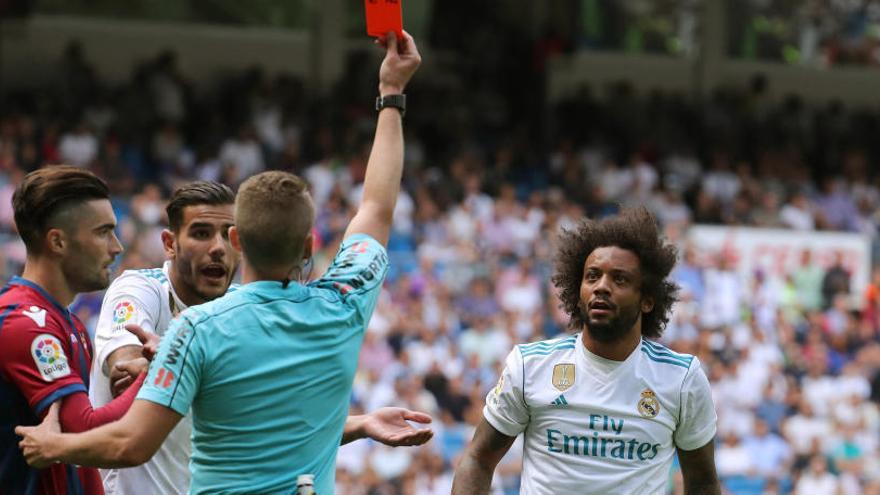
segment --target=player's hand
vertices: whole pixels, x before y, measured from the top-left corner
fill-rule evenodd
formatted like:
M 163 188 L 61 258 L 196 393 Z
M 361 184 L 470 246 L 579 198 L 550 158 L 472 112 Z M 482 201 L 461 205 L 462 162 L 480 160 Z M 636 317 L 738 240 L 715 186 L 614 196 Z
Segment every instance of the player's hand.
M 52 451 L 57 444 L 56 438 L 61 432 L 59 417 L 60 401 L 56 401 L 50 407 L 41 425 L 31 427 L 19 426 L 15 428 L 15 433 L 23 438 L 19 444 L 27 463 L 33 467 L 40 469 L 47 467 L 57 462 Z
M 137 324 L 129 324 L 124 326 L 126 330 L 135 335 L 143 346 L 142 353 L 144 358 L 151 361 L 158 351 L 158 347 L 161 339 L 158 335 L 146 331 Z
M 429 428 L 417 429 L 407 422 L 410 421 L 428 425 L 432 420 L 430 416 L 426 414 L 396 407 L 385 407 L 364 415 L 363 431 L 367 437 L 390 446 L 412 446 L 421 445 L 429 441 L 433 436 L 433 431 Z
M 109 377 L 111 384 L 111 391 L 113 398 L 121 395 L 137 378 L 142 373 L 147 373 L 150 363 L 146 358 L 142 357 L 125 361 L 117 361 L 110 371 Z
M 401 94 L 420 64 L 421 58 L 414 40 L 410 34 L 404 31 L 402 40 L 398 40 L 393 32 L 388 33 L 384 39 L 380 39 L 376 42 L 386 50 L 386 54 L 379 71 L 379 89 L 380 95 Z

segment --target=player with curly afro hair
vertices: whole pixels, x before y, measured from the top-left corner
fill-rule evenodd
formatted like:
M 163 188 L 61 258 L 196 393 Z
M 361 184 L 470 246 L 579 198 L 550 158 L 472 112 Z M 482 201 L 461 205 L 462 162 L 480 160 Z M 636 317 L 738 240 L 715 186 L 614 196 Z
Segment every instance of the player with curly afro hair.
M 659 493 L 665 491 L 665 476 L 677 454 L 686 493 L 722 494 L 715 465 L 714 444 L 717 422 L 710 385 L 697 356 L 675 352 L 650 339 L 662 335 L 679 288 L 667 279 L 677 259 L 677 250 L 661 236 L 653 216 L 644 208 L 633 208 L 601 220 L 583 220 L 576 228 L 561 233 L 553 280 L 575 335 L 516 345 L 507 358 L 497 385 L 487 396 L 482 419 L 458 465 L 453 482 L 452 495 L 488 495 L 494 470 L 519 435 L 523 438 L 522 493 Z M 650 442 L 636 448 L 640 438 L 650 438 Z M 632 444 L 629 455 L 624 437 Z M 628 458 L 648 461 L 625 463 Z
M 677 299 L 678 287 L 667 278 L 676 261 L 677 249 L 661 237 L 654 216 L 646 209 L 642 207 L 622 211 L 619 215 L 599 220 L 584 219 L 576 229 L 564 231 L 560 237 L 560 248 L 556 259 L 555 273 L 552 280 L 557 289 L 564 309 L 570 316 L 570 328 L 577 330 L 586 329 L 596 340 L 610 343 L 619 339 L 636 324 L 641 316 L 641 336 L 653 338 L 660 337 L 669 319 L 672 306 Z M 592 258 L 607 248 L 617 248 L 619 257 L 634 257 L 637 264 L 636 273 L 624 273 L 612 270 L 611 276 L 600 281 L 601 267 L 591 266 Z M 637 297 L 634 307 L 619 307 L 606 291 L 618 293 L 621 288 L 631 289 Z

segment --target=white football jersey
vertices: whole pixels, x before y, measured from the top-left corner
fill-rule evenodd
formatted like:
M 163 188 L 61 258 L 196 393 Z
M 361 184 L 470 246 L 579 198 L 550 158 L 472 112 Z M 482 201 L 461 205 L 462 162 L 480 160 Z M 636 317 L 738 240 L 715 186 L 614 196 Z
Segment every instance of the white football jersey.
M 712 441 L 716 431 L 716 418 L 709 383 L 696 357 L 673 352 L 659 344 L 643 339 L 635 351 L 623 361 L 608 360 L 586 351 L 580 333 L 564 338 L 519 345 L 508 355 L 505 368 L 497 386 L 488 394 L 483 413 L 487 421 L 500 432 L 509 436 L 524 435 L 524 454 L 521 493 L 525 495 L 576 493 L 616 494 L 664 494 L 676 448 L 693 451 Z
M 186 308 L 174 291 L 169 279 L 170 261 L 166 261 L 162 268 L 124 271 L 109 287 L 104 297 L 95 335 L 95 361 L 91 369 L 89 395 L 94 407 L 102 406 L 112 400 L 106 360 L 112 352 L 126 345 L 140 345 L 138 339 L 123 327 L 128 324 L 136 323 L 146 331 L 163 335 L 174 317 Z M 150 461 L 138 467 L 120 469 L 100 470 L 107 495 L 162 494 L 188 493 L 190 484 L 190 475 L 188 467 L 191 451 L 191 415 L 189 414 L 179 422 Z

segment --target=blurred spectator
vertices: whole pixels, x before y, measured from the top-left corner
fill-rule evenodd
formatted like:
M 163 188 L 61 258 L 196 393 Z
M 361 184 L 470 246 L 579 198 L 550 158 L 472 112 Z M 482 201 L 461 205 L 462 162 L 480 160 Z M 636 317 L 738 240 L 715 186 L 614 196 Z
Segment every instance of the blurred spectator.
M 800 192 L 793 193 L 789 200 L 781 209 L 779 213 L 779 218 L 786 227 L 797 230 L 811 231 L 815 229 L 815 222 L 814 215 L 809 205 L 806 195 Z
M 767 423 L 762 420 L 756 420 L 754 432 L 746 437 L 743 442 L 743 447 L 751 461 L 751 465 L 757 473 L 768 479 L 780 479 L 789 473 L 791 462 L 793 458 L 790 447 L 781 436 L 771 431 Z
M 832 265 L 827 269 L 823 278 L 821 287 L 824 307 L 829 307 L 833 302 L 836 295 L 848 295 L 850 291 L 850 273 L 843 265 L 843 254 L 840 252 L 835 253 Z
M 466 324 L 470 324 L 477 319 L 488 319 L 499 312 L 500 308 L 492 291 L 492 285 L 490 281 L 484 278 L 476 278 L 470 283 L 468 292 L 458 299 L 456 303 L 456 310 L 461 318 Z
M 795 487 L 795 491 L 797 495 L 838 495 L 839 481 L 837 477 L 827 471 L 827 464 L 824 458 L 820 456 L 815 456 L 809 461 L 809 470 L 802 474 Z
M 795 270 L 793 274 L 793 279 L 798 298 L 801 308 L 808 311 L 814 311 L 822 308 L 824 295 L 822 290 L 825 273 L 819 265 L 813 261 L 811 250 L 805 249 L 801 252 L 800 261 L 800 265 Z
M 828 420 L 815 414 L 814 406 L 806 398 L 801 400 L 797 413 L 784 421 L 782 430 L 784 437 L 793 448 L 794 453 L 801 456 L 807 456 L 814 447 L 814 443 L 819 445 L 821 449 L 827 448 L 824 444 L 832 432 L 832 426 Z
M 857 210 L 852 198 L 845 189 L 845 184 L 837 178 L 827 177 L 822 180 L 820 194 L 816 200 L 819 213 L 820 224 L 826 229 L 835 230 L 857 231 L 859 226 Z
M 149 83 L 157 116 L 161 119 L 170 122 L 182 122 L 186 117 L 186 105 L 185 84 L 178 71 L 177 62 L 177 55 L 173 52 L 167 51 L 162 53 L 157 57 Z
M 463 331 L 460 337 L 460 348 L 466 357 L 473 355 L 479 358 L 479 366 L 487 366 L 503 360 L 512 344 L 511 338 L 502 329 L 495 326 L 492 319 L 485 317 L 478 317 L 473 320 L 473 326 Z
M 717 328 L 727 325 L 731 325 L 739 321 L 745 289 L 739 275 L 732 267 L 727 254 L 722 253 L 717 256 L 717 263 L 715 267 L 707 269 L 704 274 L 705 296 L 703 300 L 701 322 L 706 328 Z
M 722 204 L 728 204 L 732 202 L 741 189 L 741 184 L 739 179 L 731 170 L 729 157 L 725 153 L 717 152 L 713 157 L 709 171 L 703 176 L 702 185 L 702 189 L 712 198 Z
M 716 467 L 719 477 L 724 478 L 734 476 L 745 476 L 751 473 L 756 467 L 754 463 L 754 459 L 735 433 L 727 433 L 723 438 L 721 444 L 717 449 L 716 456 Z
M 231 177 L 236 184 L 243 182 L 246 178 L 263 171 L 265 167 L 263 156 L 252 127 L 246 125 L 240 127 L 237 135 L 226 140 L 221 147 L 219 154 L 220 161 L 224 167 L 228 167 L 231 171 Z
M 70 131 L 62 135 L 58 147 L 60 160 L 65 163 L 82 167 L 86 167 L 91 166 L 98 154 L 98 142 L 97 138 L 91 131 L 83 121 L 79 123 Z
M 758 227 L 771 228 L 780 228 L 787 225 L 782 218 L 779 203 L 779 199 L 777 195 L 774 191 L 765 191 L 761 196 L 759 205 L 752 214 L 753 224 Z

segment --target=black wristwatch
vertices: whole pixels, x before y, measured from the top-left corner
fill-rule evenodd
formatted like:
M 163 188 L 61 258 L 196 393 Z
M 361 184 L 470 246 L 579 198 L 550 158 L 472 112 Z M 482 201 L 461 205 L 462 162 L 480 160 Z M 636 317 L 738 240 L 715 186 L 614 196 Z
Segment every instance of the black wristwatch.
M 392 94 L 390 95 L 380 96 L 376 98 L 375 105 L 376 110 L 379 111 L 385 108 L 395 108 L 400 111 L 401 117 L 405 116 L 406 110 L 406 94 Z

